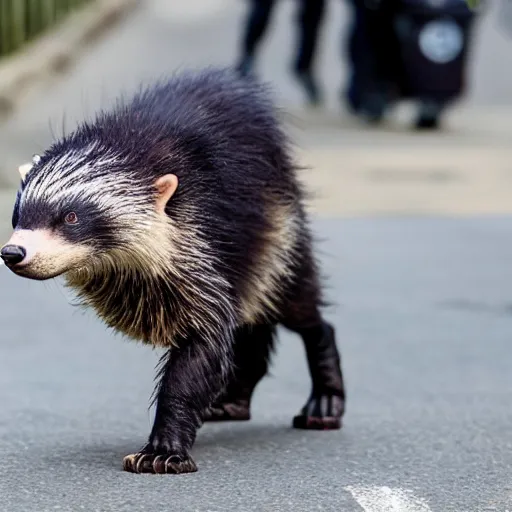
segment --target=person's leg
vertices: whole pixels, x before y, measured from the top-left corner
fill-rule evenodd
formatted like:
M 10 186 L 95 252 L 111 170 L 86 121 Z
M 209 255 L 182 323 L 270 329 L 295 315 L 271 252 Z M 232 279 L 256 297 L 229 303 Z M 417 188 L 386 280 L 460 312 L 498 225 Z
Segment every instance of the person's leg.
M 369 9 L 365 0 L 348 0 L 352 11 L 352 22 L 349 28 L 349 34 L 344 43 L 343 55 L 347 58 L 349 65 L 349 74 L 348 83 L 343 91 L 342 96 L 350 110 L 354 113 L 364 116 L 368 121 L 379 121 L 383 116 L 386 104 L 385 90 L 386 86 L 385 66 L 391 64 L 388 59 L 387 63 L 382 61 L 387 50 L 381 45 L 388 42 L 389 31 L 387 25 L 389 19 L 380 8 Z M 396 60 L 396 54 L 389 57 Z
M 255 55 L 258 47 L 267 29 L 275 2 L 275 0 L 251 0 L 251 6 L 245 23 L 244 32 L 242 39 L 242 54 L 236 67 L 238 72 L 244 76 L 250 73 L 253 68 Z
M 319 30 L 324 18 L 325 12 L 325 0 L 301 0 L 297 21 L 298 21 L 298 49 L 296 59 L 294 63 L 294 72 L 297 78 L 300 82 L 306 93 L 308 100 L 311 104 L 318 104 L 321 100 L 321 96 L 320 89 L 314 78 L 314 64 L 318 43 Z
M 349 24 L 346 37 L 343 41 L 342 52 L 342 56 L 348 60 L 348 82 L 342 94 L 350 109 L 354 112 L 358 111 L 361 102 L 360 98 L 362 69 L 366 52 L 365 51 L 364 39 L 362 36 L 362 15 L 361 8 L 355 0 L 348 0 L 347 3 L 351 11 L 351 20 Z

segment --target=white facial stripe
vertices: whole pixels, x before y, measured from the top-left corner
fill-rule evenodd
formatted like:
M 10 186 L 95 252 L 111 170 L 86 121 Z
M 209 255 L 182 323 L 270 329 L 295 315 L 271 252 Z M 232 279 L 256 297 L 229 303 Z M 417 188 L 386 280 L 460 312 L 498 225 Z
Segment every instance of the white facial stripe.
M 84 148 L 79 151 L 70 151 L 47 163 L 43 169 L 34 178 L 30 185 L 24 193 L 24 199 L 32 198 L 44 193 L 45 197 L 50 197 L 57 192 L 76 181 L 80 182 L 85 176 L 91 172 L 91 166 L 87 161 L 90 154 L 96 149 L 98 149 L 98 145 L 93 144 L 88 147 Z M 101 158 L 93 160 L 95 168 L 99 168 L 115 162 L 119 159 L 112 153 L 110 154 L 104 154 Z
M 42 194 L 46 197 L 52 197 L 52 193 L 58 192 L 69 182 L 82 176 L 89 170 L 85 162 L 85 157 L 82 155 L 74 155 L 71 153 L 66 153 L 56 160 L 47 164 L 46 168 L 42 170 L 33 180 L 23 194 L 22 201 L 31 198 L 35 198 Z M 65 178 L 61 177 L 65 171 Z M 73 172 L 69 173 L 72 168 Z
M 143 222 L 149 212 L 147 208 L 140 208 L 148 205 L 147 195 L 138 196 L 131 193 L 138 188 L 131 177 L 124 174 L 106 172 L 97 176 L 93 176 L 99 171 L 119 162 L 119 156 L 107 153 L 89 163 L 86 157 L 98 147 L 92 146 L 78 152 L 69 152 L 46 164 L 32 180 L 22 194 L 20 200 L 21 210 L 25 202 L 42 197 L 48 205 L 63 203 L 68 199 L 77 198 L 95 205 L 102 212 L 115 212 L 118 219 L 122 219 L 128 222 Z M 122 194 L 123 189 L 130 193 Z

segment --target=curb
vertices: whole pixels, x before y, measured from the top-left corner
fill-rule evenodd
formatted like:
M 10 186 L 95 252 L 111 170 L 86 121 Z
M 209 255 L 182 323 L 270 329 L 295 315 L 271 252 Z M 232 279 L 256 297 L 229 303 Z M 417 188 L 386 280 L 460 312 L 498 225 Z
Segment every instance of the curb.
M 309 208 L 316 216 L 337 217 L 419 215 L 442 216 L 507 215 L 512 214 L 512 194 L 510 168 L 512 149 L 504 147 L 476 145 L 471 146 L 410 145 L 405 150 L 397 151 L 396 146 L 367 146 L 319 148 L 299 152 L 300 160 L 308 166 L 300 173 L 300 178 L 312 195 Z
M 96 0 L 71 13 L 60 23 L 32 41 L 11 56 L 3 58 L 0 62 L 0 118 L 4 118 L 11 114 L 15 108 L 23 93 L 36 82 L 43 80 L 53 74 L 64 72 L 71 64 L 73 59 L 89 44 L 98 38 L 104 31 L 115 23 L 127 12 L 139 4 L 140 0 Z

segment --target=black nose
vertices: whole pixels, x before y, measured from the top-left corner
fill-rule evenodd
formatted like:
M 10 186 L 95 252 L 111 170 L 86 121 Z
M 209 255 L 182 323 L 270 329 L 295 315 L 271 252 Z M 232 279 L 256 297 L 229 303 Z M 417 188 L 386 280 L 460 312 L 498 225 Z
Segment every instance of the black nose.
M 2 248 L 0 252 L 0 256 L 4 261 L 5 263 L 10 264 L 15 264 L 19 263 L 24 259 L 26 255 L 26 251 L 23 247 L 15 245 L 7 245 Z

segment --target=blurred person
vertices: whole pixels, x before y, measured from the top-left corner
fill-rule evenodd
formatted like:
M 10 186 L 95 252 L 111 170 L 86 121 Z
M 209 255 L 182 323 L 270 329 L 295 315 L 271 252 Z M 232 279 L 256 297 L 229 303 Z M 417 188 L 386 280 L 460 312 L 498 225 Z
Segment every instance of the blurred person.
M 372 122 L 380 121 L 388 109 L 399 100 L 410 99 L 418 103 L 418 112 L 415 123 L 416 128 L 437 128 L 440 123 L 440 118 L 445 109 L 462 95 L 465 89 L 466 64 L 475 13 L 470 10 L 464 0 L 347 0 L 352 8 L 353 20 L 345 46 L 350 66 L 349 81 L 343 93 L 343 98 L 352 112 Z
M 352 18 L 345 43 L 344 54 L 348 62 L 349 68 L 349 74 L 348 83 L 342 93 L 342 98 L 351 112 L 362 116 L 371 121 L 378 121 L 382 116 L 386 107 L 387 90 L 397 74 L 397 57 L 400 52 L 392 30 L 392 19 L 391 2 L 379 0 L 346 0 L 352 11 Z
M 308 103 L 312 105 L 320 104 L 322 100 L 322 94 L 319 86 L 314 76 L 313 68 L 316 52 L 319 29 L 325 15 L 325 0 L 298 0 L 299 4 L 296 20 L 298 27 L 298 33 L 297 52 L 295 60 L 292 65 L 292 72 L 305 92 Z M 236 68 L 241 75 L 245 76 L 253 71 L 256 56 L 258 47 L 267 31 L 275 5 L 275 0 L 250 0 L 251 4 L 245 23 L 241 44 L 241 54 Z

